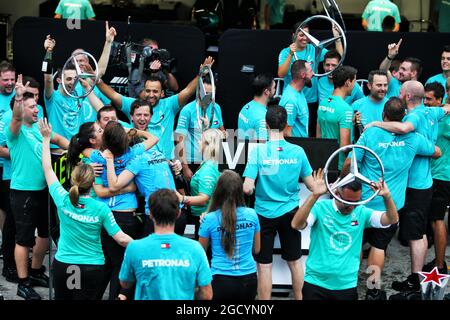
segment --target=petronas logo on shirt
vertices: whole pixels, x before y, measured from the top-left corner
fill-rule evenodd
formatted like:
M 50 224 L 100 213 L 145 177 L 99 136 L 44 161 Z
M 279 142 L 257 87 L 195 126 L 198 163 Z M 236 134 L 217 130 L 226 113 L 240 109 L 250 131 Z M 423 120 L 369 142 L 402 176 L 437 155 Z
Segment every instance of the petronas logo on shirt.
M 164 243 L 162 244 L 161 245 L 161 249 L 169 249 L 170 248 L 170 244 L 168 243 Z

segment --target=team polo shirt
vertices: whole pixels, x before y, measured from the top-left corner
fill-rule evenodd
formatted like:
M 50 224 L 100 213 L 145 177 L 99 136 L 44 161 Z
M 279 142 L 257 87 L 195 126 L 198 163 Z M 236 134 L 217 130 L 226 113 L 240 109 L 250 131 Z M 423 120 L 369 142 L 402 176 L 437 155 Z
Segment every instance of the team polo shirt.
M 267 0 L 267 4 L 270 8 L 269 23 L 270 26 L 278 24 L 282 24 L 283 22 L 285 7 L 285 0 Z
M 73 136 L 78 133 L 79 128 L 84 120 L 82 113 L 82 106 L 83 102 L 69 96 L 65 96 L 58 90 L 54 90 L 51 96 L 48 99 L 44 94 L 44 99 L 47 112 L 48 121 L 52 126 L 54 132 L 57 133 L 70 141 Z
M 125 169 L 132 173 L 135 177 L 134 180 L 140 192 L 145 198 L 145 213 L 149 215 L 149 198 L 152 193 L 160 189 L 167 188 L 165 189 L 175 190 L 175 184 L 171 169 L 166 159 L 156 146 L 153 147 L 142 154 L 137 156 L 128 162 Z
M 120 281 L 127 282 L 136 282 L 135 300 L 193 300 L 195 296 L 195 288 L 209 285 L 212 281 L 212 277 L 207 258 L 204 250 L 198 242 L 175 234 L 155 234 L 155 233 L 143 239 L 133 241 L 127 246 L 119 276 Z
M 253 100 L 252 100 L 243 107 L 240 112 L 238 118 L 238 138 L 248 140 L 267 140 L 267 133 L 265 117 L 267 112 L 267 107 Z
M 391 192 L 393 200 L 396 206 L 399 211 L 404 205 L 409 170 L 416 155 L 431 156 L 434 152 L 434 144 L 422 135 L 416 132 L 411 132 L 407 134 L 398 135 L 377 127 L 369 127 L 361 136 L 356 144 L 367 147 L 376 153 L 380 158 L 383 164 L 385 172 L 384 179 Z M 359 148 L 355 148 L 356 155 L 361 173 L 372 181 L 377 182 L 381 174 L 381 170 L 377 160 L 371 153 Z M 378 196 L 366 204 L 366 206 L 375 210 L 386 210 L 383 198 Z M 362 198 L 364 200 L 370 197 L 373 193 L 370 187 L 363 183 Z M 351 158 L 351 152 L 348 157 Z
M 399 97 L 402 84 L 398 79 L 393 76 L 392 75 L 390 82 L 389 80 L 388 88 L 386 94 L 386 98 L 395 97 Z
M 196 113 L 198 108 L 195 100 L 183 107 L 180 113 L 177 126 L 175 133 L 185 136 L 184 144 L 186 157 L 188 163 L 202 163 L 202 155 L 200 150 L 201 138 L 203 132 L 201 123 L 199 123 L 199 118 L 204 116 Z M 206 115 L 209 121 L 210 127 L 208 127 L 217 129 L 224 125 L 220 106 L 215 102 L 214 109 L 214 114 L 212 113 L 213 109 L 211 103 L 206 109 Z
M 95 14 L 89 0 L 60 0 L 60 1 L 55 11 L 55 14 L 60 14 L 63 19 L 90 19 L 95 17 Z
M 312 169 L 302 147 L 289 143 L 284 140 L 275 140 L 269 141 L 264 144 L 258 144 L 250 154 L 243 176 L 254 180 L 258 179 L 255 192 L 256 199 L 255 204 L 255 209 L 258 214 L 267 218 L 277 218 L 299 206 L 299 194 L 300 188 L 299 181 L 299 177 L 303 178 L 311 175 Z
M 388 99 L 386 97 L 379 101 L 374 101 L 369 95 L 363 98 L 356 101 L 352 104 L 353 111 L 357 111 L 361 113 L 361 122 L 364 127 L 369 123 L 376 121 L 383 121 L 382 114 L 384 110 L 384 106 Z
M 353 288 L 357 286 L 358 274 L 360 263 L 360 255 L 362 247 L 362 241 L 364 229 L 372 227 L 381 228 L 381 213 L 373 210 L 364 206 L 357 206 L 350 214 L 346 215 L 341 214 L 338 210 L 334 200 L 318 200 L 313 207 L 308 218 L 308 225 L 311 226 L 309 253 L 306 262 L 306 270 L 304 280 L 309 283 L 330 290 L 343 290 Z
M 439 126 L 438 137 L 436 143 L 437 146 L 439 146 L 442 152 L 442 156 L 439 158 L 431 160 L 431 165 L 432 175 L 433 179 L 437 179 L 446 181 L 450 181 L 450 115 L 448 115 L 439 122 Z
M 284 89 L 279 105 L 286 109 L 288 118 L 287 119 L 288 126 L 292 126 L 292 137 L 308 137 L 308 132 L 309 112 L 308 105 L 303 92 L 299 92 L 294 89 L 290 84 Z
M 59 261 L 63 263 L 102 265 L 105 263 L 100 236 L 103 227 L 111 237 L 121 230 L 117 224 L 111 211 L 105 204 L 88 197 L 79 196 L 79 206 L 73 206 L 70 200 L 69 194 L 62 186 L 59 182 L 53 182 L 49 188 L 49 192 L 53 199 L 58 210 L 58 215 L 60 222 L 60 237 L 58 243 L 58 247 L 55 258 Z
M 149 124 L 148 131 L 159 138 L 158 145 L 167 159 L 174 159 L 174 139 L 173 134 L 175 117 L 180 107 L 178 101 L 178 94 L 167 98 L 160 99 L 157 105 L 153 107 L 153 114 Z M 137 99 L 122 96 L 122 110 L 131 121 L 130 110 L 131 112 L 131 104 Z
M 334 85 L 332 81 L 330 82 L 328 76 L 324 76 L 319 78 L 318 83 L 318 93 L 319 101 L 320 101 L 327 98 L 332 95 L 332 94 L 334 90 Z M 344 99 L 349 105 L 358 100 L 365 97 L 364 96 L 363 90 L 358 83 L 355 83 L 355 84 L 350 96 L 348 96 Z
M 260 226 L 258 217 L 254 209 L 243 207 L 238 207 L 236 211 L 236 230 L 235 237 L 236 245 L 231 258 L 226 254 L 221 243 L 222 235 L 221 229 L 222 221 L 222 210 L 218 210 L 207 214 L 200 226 L 199 233 L 199 237 L 210 239 L 211 243 L 212 256 L 211 269 L 212 274 L 235 276 L 241 276 L 250 274 L 256 272 L 256 264 L 252 254 L 255 233 L 260 232 Z
M 297 60 L 304 60 L 310 63 L 313 70 L 314 70 L 315 66 L 324 60 L 324 57 L 328 50 L 324 48 L 320 54 L 319 61 L 316 61 L 315 50 L 314 46 L 310 44 L 307 44 L 306 48 L 301 51 L 298 51 L 292 56 L 288 71 L 284 79 L 284 89 L 290 84 L 292 80 L 291 69 L 292 64 Z M 315 76 L 311 79 L 312 85 L 310 88 L 306 87 L 302 90 L 308 103 L 313 103 L 317 102 L 317 80 Z M 282 65 L 288 57 L 290 50 L 289 46 L 281 50 L 278 61 L 278 66 Z
M 410 122 L 414 127 L 415 131 L 421 134 L 433 143 L 436 143 L 438 132 L 438 123 L 445 115 L 444 109 L 437 107 L 427 107 L 420 105 L 415 108 L 404 117 L 403 122 Z M 423 156 L 416 156 L 411 167 L 409 175 L 408 187 L 416 189 L 429 189 L 433 184 L 431 172 L 431 158 Z
M 12 93 L 8 95 L 2 94 L 0 92 L 0 122 L 1 122 L 4 116 L 4 114 L 10 111 L 11 111 L 10 103 L 12 98 L 15 96 L 15 91 L 14 89 Z M 4 158 L 0 158 L 0 167 L 3 166 L 4 161 L 5 159 Z
M 208 161 L 203 162 L 200 167 L 193 176 L 190 183 L 191 192 L 191 196 L 196 196 L 201 193 L 209 196 L 209 200 L 205 205 L 201 206 L 191 206 L 191 211 L 192 215 L 196 216 L 200 216 L 204 212 L 206 212 L 213 193 L 218 179 L 220 175 L 218 168 L 218 164 L 211 160 L 206 160 Z
M 367 5 L 361 17 L 366 20 L 368 24 L 367 31 L 383 31 L 382 26 L 383 21 L 386 16 L 391 16 L 395 19 L 395 23 L 400 24 L 401 20 L 399 12 L 397 5 L 388 0 L 371 0 Z
M 15 190 L 30 191 L 37 191 L 45 189 L 47 186 L 42 165 L 42 143 L 43 139 L 36 122 L 30 128 L 22 124 L 17 135 L 13 135 L 9 124 L 4 130 L 7 140 L 7 146 L 10 150 L 11 164 L 11 183 L 10 188 Z M 54 134 L 52 133 L 51 137 L 53 138 Z
M 321 138 L 332 139 L 337 139 L 339 146 L 340 144 L 340 129 L 349 129 L 351 135 L 353 125 L 352 121 L 353 115 L 353 110 L 340 96 L 331 96 L 319 102 L 318 113 L 318 122 L 320 126 L 321 134 Z M 346 156 L 342 151 L 339 155 L 338 169 L 341 169 Z
M 136 196 L 134 192 L 127 193 L 121 194 L 111 197 L 107 198 L 98 198 L 99 201 L 106 203 L 111 210 L 122 210 L 133 209 L 137 208 L 137 201 Z M 119 176 L 121 172 L 125 169 L 128 162 L 132 159 L 139 155 L 143 154 L 145 152 L 145 148 L 143 143 L 139 143 L 130 148 L 126 153 L 118 157 L 114 157 L 114 166 L 116 175 Z M 107 173 L 106 166 L 106 161 L 99 150 L 93 150 L 90 156 L 90 160 L 95 163 L 99 163 L 105 166 L 101 176 L 104 187 L 108 187 Z
M 431 77 L 426 81 L 425 85 L 433 82 L 437 82 L 441 84 L 442 85 L 445 91 L 445 94 L 442 101 L 445 102 L 447 98 L 448 97 L 447 92 L 445 89 L 446 88 L 446 84 L 447 78 L 441 73 L 439 74 Z

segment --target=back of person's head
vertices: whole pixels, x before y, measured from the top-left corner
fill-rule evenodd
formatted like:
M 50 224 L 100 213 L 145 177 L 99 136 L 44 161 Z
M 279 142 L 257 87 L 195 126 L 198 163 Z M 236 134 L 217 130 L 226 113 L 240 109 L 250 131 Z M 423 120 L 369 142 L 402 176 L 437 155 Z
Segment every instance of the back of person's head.
M 437 100 L 442 99 L 445 95 L 445 90 L 443 86 L 438 82 L 432 82 L 427 84 L 426 84 L 424 88 L 425 92 L 433 92 L 434 94 L 434 96 Z
M 103 149 L 109 149 L 114 156 L 118 157 L 122 155 L 127 151 L 129 146 L 128 137 L 127 133 L 123 127 L 120 123 L 110 121 L 106 126 L 103 135 Z
M 401 64 L 402 62 L 402 61 L 398 59 L 395 59 L 391 61 L 391 66 L 390 64 L 389 71 L 392 72 L 398 72 Z
M 253 81 L 252 88 L 254 97 L 255 96 L 261 96 L 263 95 L 265 90 L 267 89 L 267 90 L 271 91 L 273 81 L 274 81 L 272 76 L 268 74 L 258 74 Z
M 333 70 L 333 76 L 332 81 L 333 79 L 334 88 L 340 88 L 344 86 L 347 80 L 353 81 L 356 77 L 357 71 L 358 70 L 353 67 L 344 65 L 342 65 Z
M 147 101 L 139 99 L 137 99 L 131 104 L 130 115 L 134 115 L 135 110 L 141 107 L 148 106 L 150 110 L 150 115 L 153 115 L 153 108 Z
M 389 15 L 385 17 L 382 22 L 382 31 L 387 32 L 391 32 L 394 30 L 395 26 L 395 18 L 392 16 Z
M 411 69 L 412 71 L 416 71 L 417 75 L 417 79 L 419 79 L 421 75 L 423 69 L 422 65 L 422 61 L 420 59 L 413 57 L 408 57 L 402 61 L 411 63 Z
M 212 160 L 218 163 L 220 155 L 220 145 L 224 137 L 223 133 L 219 129 L 215 129 L 211 128 L 203 132 L 202 137 L 202 141 L 203 149 L 202 151 L 204 160 Z
M 97 115 L 97 121 L 100 121 L 102 116 L 102 113 L 109 112 L 113 111 L 117 113 L 116 109 L 111 105 L 106 105 L 104 106 L 98 110 Z
M 304 60 L 296 60 L 291 66 L 291 71 L 292 79 L 294 80 L 298 80 L 300 79 L 300 75 L 302 72 L 306 72 L 306 63 L 308 63 Z
M 178 215 L 179 211 L 179 201 L 177 196 L 174 191 L 167 189 L 160 189 L 150 195 L 149 200 L 149 206 L 150 212 L 154 220 L 156 225 L 163 226 L 174 225 Z
M 72 186 L 69 193 L 70 200 L 73 206 L 77 206 L 79 201 L 79 196 L 88 194 L 94 182 L 95 178 L 93 169 L 90 165 L 86 164 L 80 163 L 72 170 L 71 175 L 71 184 Z
M 225 170 L 220 176 L 217 182 L 215 189 L 213 193 L 208 211 L 209 212 L 215 211 L 220 209 L 222 213 L 221 230 L 221 245 L 228 257 L 233 257 L 236 241 L 235 232 L 236 234 L 237 208 L 245 206 L 245 201 L 243 195 L 243 185 L 242 178 L 236 172 L 229 170 Z
M 417 103 L 421 103 L 424 96 L 425 91 L 423 85 L 418 81 L 412 80 L 410 80 L 403 83 L 402 88 L 403 88 L 406 95 L 409 95 L 409 101 L 412 102 Z
M 369 72 L 368 78 L 368 82 L 371 84 L 373 84 L 373 82 L 375 75 L 387 77 L 385 78 L 389 77 L 388 76 L 386 71 L 378 70 L 373 70 Z
M 404 117 L 406 113 L 406 105 L 397 97 L 392 97 L 385 103 L 383 113 L 386 120 L 391 121 L 396 121 L 401 122 Z
M 143 142 L 144 140 L 145 139 L 141 136 L 139 136 L 137 130 L 134 128 L 133 128 L 129 130 L 127 134 L 128 136 L 129 146 L 131 147 L 135 145 Z
M 6 72 L 15 72 L 16 70 L 13 65 L 9 62 L 5 60 L 5 61 L 0 62 L 0 74 Z
M 31 88 L 39 89 L 40 87 L 40 85 L 38 81 L 34 78 L 30 76 L 24 76 L 22 82 L 25 85 L 28 81 L 29 85 L 27 85 Z
M 274 106 L 271 106 L 267 108 L 266 118 L 265 116 L 266 123 L 270 130 L 274 130 L 283 131 L 285 128 L 287 124 L 287 114 L 286 109 L 278 105 Z
M 86 122 L 80 126 L 78 133 L 73 136 L 72 137 L 69 143 L 68 152 L 67 154 L 68 162 L 71 168 L 75 167 L 79 161 L 80 154 L 84 149 L 93 147 L 90 141 L 91 138 L 95 138 L 95 131 L 94 122 Z
M 339 62 L 341 59 L 341 54 L 334 49 L 331 49 L 326 53 L 324 57 L 324 61 L 328 59 L 337 59 Z

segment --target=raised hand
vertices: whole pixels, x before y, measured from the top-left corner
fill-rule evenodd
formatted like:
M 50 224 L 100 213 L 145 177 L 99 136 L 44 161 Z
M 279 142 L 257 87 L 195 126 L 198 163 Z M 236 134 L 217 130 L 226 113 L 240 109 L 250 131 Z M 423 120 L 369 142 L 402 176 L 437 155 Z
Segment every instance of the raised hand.
M 29 80 L 24 86 L 23 83 L 23 75 L 21 74 L 19 74 L 15 85 L 16 97 L 17 100 L 22 99 L 24 93 L 27 92 L 29 85 Z
M 388 56 L 391 60 L 392 59 L 398 54 L 400 46 L 402 42 L 402 39 L 400 39 L 398 43 L 393 43 L 388 45 Z
M 52 39 L 50 35 L 47 35 L 45 40 L 44 42 L 44 46 L 45 50 L 51 52 L 53 51 L 56 44 L 56 41 L 53 39 Z
M 91 87 L 91 83 L 85 79 L 79 78 L 79 80 L 82 86 L 85 90 L 87 92 L 89 92 L 90 91 L 92 86 Z
M 313 180 L 313 194 L 317 196 L 320 196 L 327 193 L 328 191 L 324 179 L 324 174 L 323 169 L 319 168 L 318 170 L 313 172 L 312 176 Z
M 289 48 L 290 50 L 290 54 L 293 55 L 294 55 L 297 50 L 297 45 L 295 42 L 291 44 Z
M 212 67 L 212 66 L 214 63 L 214 59 L 210 56 L 208 56 L 204 61 L 202 65 L 201 64 L 200 68 L 203 68 L 203 66 L 207 66 Z
M 161 69 L 161 62 L 158 60 L 154 60 L 150 65 L 150 69 L 152 73 L 155 73 Z
M 48 123 L 47 118 L 44 118 L 40 120 L 38 126 L 42 136 L 45 139 L 50 140 L 52 129 L 51 125 Z
M 114 27 L 109 28 L 109 24 L 108 21 L 105 21 L 106 36 L 105 38 L 106 42 L 111 43 L 114 41 L 115 36 L 117 36 L 117 33 Z
M 377 195 L 384 197 L 384 198 L 392 196 L 391 195 L 390 191 L 386 183 L 380 178 L 379 182 L 377 182 L 370 186 L 373 191 L 375 191 L 379 190 L 379 194 Z

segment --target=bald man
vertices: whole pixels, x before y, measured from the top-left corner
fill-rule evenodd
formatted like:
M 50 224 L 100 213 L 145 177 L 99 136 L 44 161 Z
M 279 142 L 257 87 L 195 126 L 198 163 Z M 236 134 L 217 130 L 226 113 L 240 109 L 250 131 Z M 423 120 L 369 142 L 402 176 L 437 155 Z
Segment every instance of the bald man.
M 432 179 L 430 166 L 432 157 L 416 156 L 409 172 L 408 183 L 406 194 L 405 206 L 400 212 L 400 237 L 404 240 L 408 241 L 410 247 L 411 263 L 411 274 L 403 281 L 394 281 L 391 287 L 395 290 L 403 292 L 403 297 L 412 292 L 418 292 L 420 289 L 420 284 L 418 272 L 422 271 L 427 250 L 428 243 L 426 235 L 426 219 L 431 201 L 433 180 Z M 413 131 L 420 133 L 433 143 L 436 143 L 438 131 L 438 123 L 446 114 L 450 113 L 450 104 L 443 107 L 426 107 L 422 104 L 425 92 L 422 83 L 412 80 L 404 83 L 400 90 L 400 98 L 407 106 L 407 113 L 402 122 L 373 122 L 367 126 L 376 126 L 394 133 L 403 134 Z

